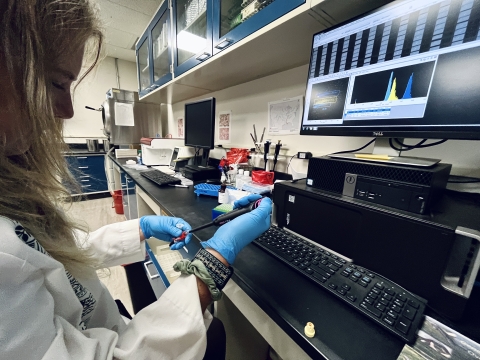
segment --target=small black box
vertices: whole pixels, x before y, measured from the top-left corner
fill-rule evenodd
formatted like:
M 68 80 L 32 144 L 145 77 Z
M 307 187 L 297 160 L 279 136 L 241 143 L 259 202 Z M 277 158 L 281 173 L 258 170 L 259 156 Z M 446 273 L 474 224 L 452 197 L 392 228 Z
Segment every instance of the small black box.
M 448 164 L 437 164 L 431 167 L 417 167 L 333 158 L 326 156 L 321 157 L 314 157 L 309 160 L 307 179 L 307 185 L 326 191 L 332 192 L 374 203 L 402 210 L 421 214 L 425 214 L 433 203 L 440 198 L 442 191 L 445 189 L 452 165 Z
M 184 177 L 189 179 L 195 182 L 204 180 L 213 179 L 220 179 L 220 173 L 219 169 L 212 167 L 207 167 L 188 165 L 181 169 L 181 172 Z

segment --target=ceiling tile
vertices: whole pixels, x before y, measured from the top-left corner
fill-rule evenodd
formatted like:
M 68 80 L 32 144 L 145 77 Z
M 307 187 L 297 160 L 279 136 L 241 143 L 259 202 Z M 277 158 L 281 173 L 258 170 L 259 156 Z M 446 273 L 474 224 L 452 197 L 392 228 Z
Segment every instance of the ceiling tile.
M 113 46 L 114 45 L 107 44 L 106 47 L 107 52 L 107 56 L 114 57 L 112 58 L 117 58 L 133 62 L 137 62 L 136 61 L 135 51 Z
M 134 34 L 139 34 L 136 36 L 140 36 L 147 26 L 153 16 L 142 13 L 131 9 L 111 2 L 107 0 L 96 0 L 96 3 L 99 5 L 101 18 L 105 27 L 120 30 Z
M 113 3 L 123 6 L 152 17 L 155 13 L 158 8 L 165 0 L 143 0 L 139 1 L 125 0 L 107 0 Z
M 127 49 L 131 49 L 132 45 L 136 40 L 137 36 L 131 33 L 108 27 L 105 32 L 106 38 L 106 43 L 114 46 L 123 48 Z

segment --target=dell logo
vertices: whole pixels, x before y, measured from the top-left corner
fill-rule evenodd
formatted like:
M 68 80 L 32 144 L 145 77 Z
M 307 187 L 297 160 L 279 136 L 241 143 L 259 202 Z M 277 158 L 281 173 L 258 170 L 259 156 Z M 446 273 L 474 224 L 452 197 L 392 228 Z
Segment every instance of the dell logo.
M 373 135 L 374 136 L 383 136 L 383 132 L 375 132 L 374 130 Z

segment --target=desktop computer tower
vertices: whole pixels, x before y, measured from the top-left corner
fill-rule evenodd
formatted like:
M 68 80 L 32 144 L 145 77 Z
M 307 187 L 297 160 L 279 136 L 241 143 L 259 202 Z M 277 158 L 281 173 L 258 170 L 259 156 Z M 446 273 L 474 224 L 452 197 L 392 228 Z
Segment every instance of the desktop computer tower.
M 307 177 L 307 185 L 318 189 L 335 193 L 369 202 L 419 214 L 426 214 L 434 203 L 439 200 L 446 185 L 451 169 L 451 165 L 442 163 L 429 167 L 418 167 L 344 159 L 333 158 L 328 156 L 310 158 Z
M 461 318 L 473 287 L 480 263 L 479 250 L 480 233 L 479 228 L 480 211 L 477 205 L 459 200 L 447 193 L 432 209 L 429 217 L 400 211 L 333 193 L 323 192 L 309 186 L 303 181 L 297 183 L 285 182 L 276 184 L 274 190 L 275 218 L 278 226 L 288 229 L 350 259 L 356 264 L 383 275 L 410 291 L 428 300 L 430 306 L 439 313 L 452 319 Z

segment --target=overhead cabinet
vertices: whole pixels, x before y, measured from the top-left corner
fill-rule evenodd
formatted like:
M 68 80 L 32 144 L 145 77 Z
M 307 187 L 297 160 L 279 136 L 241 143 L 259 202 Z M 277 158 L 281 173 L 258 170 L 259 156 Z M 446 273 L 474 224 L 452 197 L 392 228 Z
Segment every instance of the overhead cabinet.
M 172 57 L 171 34 L 171 16 L 167 1 L 165 1 L 142 36 L 137 43 L 136 50 L 138 78 L 139 82 L 139 96 L 141 97 L 160 86 L 172 80 Z
M 253 33 L 284 15 L 290 11 L 303 4 L 306 0 L 214 0 L 214 7 L 213 11 L 214 15 L 213 36 L 213 53 L 216 54 L 229 46 Z
M 148 27 L 137 43 L 136 49 L 140 98 L 145 95 L 189 70 L 235 43 L 250 35 L 299 6 L 305 3 L 305 0 L 173 0 L 164 2 Z M 171 71 L 173 64 L 173 77 Z

